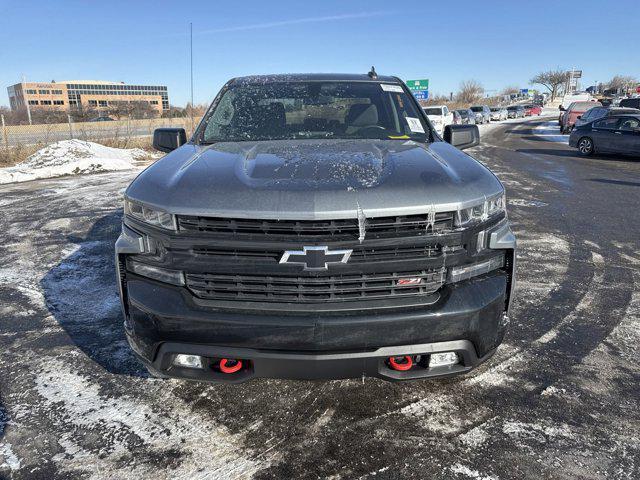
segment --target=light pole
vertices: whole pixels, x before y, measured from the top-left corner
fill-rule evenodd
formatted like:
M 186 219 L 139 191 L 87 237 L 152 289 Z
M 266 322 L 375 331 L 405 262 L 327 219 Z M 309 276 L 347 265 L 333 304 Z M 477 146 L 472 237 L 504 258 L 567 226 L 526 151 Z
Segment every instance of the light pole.
M 193 34 L 192 23 L 190 23 L 190 74 L 191 96 L 191 133 L 193 136 L 194 128 L 194 121 L 193 112 L 194 108 L 193 85 Z
M 28 118 L 29 124 L 30 126 L 32 123 L 32 119 L 31 115 L 29 102 L 25 95 L 26 89 L 26 79 L 24 73 L 22 77 L 23 91 L 23 99 L 24 99 L 27 111 Z

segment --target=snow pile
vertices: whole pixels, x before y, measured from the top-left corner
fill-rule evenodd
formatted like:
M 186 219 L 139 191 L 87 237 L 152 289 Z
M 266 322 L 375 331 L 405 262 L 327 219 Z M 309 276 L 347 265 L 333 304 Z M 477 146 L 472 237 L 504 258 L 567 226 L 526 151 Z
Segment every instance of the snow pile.
M 108 147 L 95 143 L 73 139 L 56 142 L 38 151 L 23 162 L 12 167 L 0 169 L 0 184 L 71 175 L 75 175 L 115 170 L 122 170 L 134 168 L 137 160 L 148 155 L 141 149 L 121 149 Z

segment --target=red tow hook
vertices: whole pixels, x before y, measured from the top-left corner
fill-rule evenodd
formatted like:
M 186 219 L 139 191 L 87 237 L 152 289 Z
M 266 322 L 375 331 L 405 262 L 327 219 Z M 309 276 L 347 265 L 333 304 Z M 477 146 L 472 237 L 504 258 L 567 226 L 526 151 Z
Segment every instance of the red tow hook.
M 410 369 L 413 365 L 413 361 L 412 357 L 408 356 L 400 356 L 396 357 L 389 357 L 388 361 L 390 365 L 393 370 L 402 371 L 406 371 Z
M 233 359 L 228 359 L 224 358 L 220 360 L 219 367 L 221 372 L 226 374 L 230 374 L 235 373 L 242 369 L 243 364 L 241 360 Z

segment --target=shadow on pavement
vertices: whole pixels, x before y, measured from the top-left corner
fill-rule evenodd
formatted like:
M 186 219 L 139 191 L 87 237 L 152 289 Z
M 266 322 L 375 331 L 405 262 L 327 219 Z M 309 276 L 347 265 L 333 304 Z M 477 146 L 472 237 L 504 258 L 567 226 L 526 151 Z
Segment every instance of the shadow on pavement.
M 577 156 L 575 151 L 566 149 L 558 149 L 542 148 L 537 149 L 516 149 L 515 151 L 520 153 L 536 155 L 546 155 L 568 157 L 575 157 Z
M 640 182 L 636 182 L 619 180 L 599 178 L 591 178 L 587 181 L 602 183 L 618 185 L 640 187 Z
M 2 398 L 0 395 L 0 441 L 4 436 L 5 430 L 9 420 L 8 412 L 7 411 L 2 400 Z
M 582 156 L 578 154 L 577 150 L 572 149 L 567 147 L 568 148 L 556 148 L 558 149 L 548 148 L 522 149 L 517 149 L 514 151 L 526 154 L 559 156 L 564 157 L 572 157 L 583 160 L 598 160 L 613 161 L 629 163 L 638 163 L 638 157 L 626 156 L 611 154 L 606 154 L 598 153 L 588 156 Z
M 115 275 L 114 256 L 114 245 L 121 228 L 122 211 L 120 210 L 100 218 L 93 224 L 85 238 L 69 237 L 68 239 L 73 251 L 47 273 L 41 281 L 41 284 L 49 310 L 77 346 L 90 358 L 110 373 L 137 376 L 148 376 L 145 370 L 132 353 L 125 338 Z

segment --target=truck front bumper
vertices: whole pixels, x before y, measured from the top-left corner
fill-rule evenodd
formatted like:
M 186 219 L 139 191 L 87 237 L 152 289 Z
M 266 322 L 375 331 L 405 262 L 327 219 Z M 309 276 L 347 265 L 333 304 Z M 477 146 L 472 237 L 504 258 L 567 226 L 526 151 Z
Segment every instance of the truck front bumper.
M 191 294 L 187 288 L 166 284 L 123 271 L 122 263 L 117 261 L 120 290 L 125 318 L 125 331 L 132 349 L 150 371 L 159 376 L 216 382 L 238 383 L 255 378 L 326 379 L 377 377 L 389 380 L 404 380 L 461 374 L 469 371 L 491 356 L 502 341 L 508 321 L 508 311 L 514 285 L 515 240 L 507 223 L 491 233 L 489 245 L 491 249 L 502 249 L 509 258 L 505 268 L 466 280 L 444 285 L 438 292 L 413 304 L 363 311 L 298 313 L 268 313 L 252 310 L 242 311 L 213 308 Z M 144 243 L 126 230 L 116 244 L 116 257 L 136 252 Z M 191 368 L 175 365 L 175 357 L 180 354 L 201 356 L 202 368 Z M 458 362 L 445 366 L 429 366 L 433 353 L 456 353 Z M 390 367 L 389 358 L 411 356 L 417 365 L 402 372 Z M 231 374 L 219 371 L 220 359 L 241 359 L 243 368 Z

